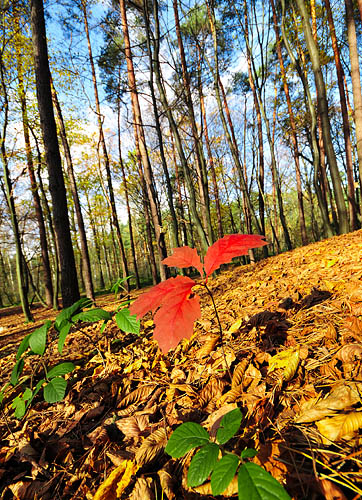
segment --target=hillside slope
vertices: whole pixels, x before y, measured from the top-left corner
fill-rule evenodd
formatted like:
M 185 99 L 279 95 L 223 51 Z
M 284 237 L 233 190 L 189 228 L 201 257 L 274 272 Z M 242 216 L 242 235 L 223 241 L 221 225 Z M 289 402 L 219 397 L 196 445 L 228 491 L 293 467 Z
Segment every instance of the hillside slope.
M 52 405 L 38 402 L 22 423 L 13 419 L 8 396 L 0 420 L 0 486 L 1 498 L 38 499 L 91 499 L 99 488 L 97 499 L 135 499 L 162 498 L 177 499 L 211 498 L 209 484 L 193 490 L 187 488 L 185 478 L 191 455 L 175 461 L 163 452 L 168 437 L 176 426 L 185 421 L 199 422 L 212 432 L 219 417 L 237 406 L 241 408 L 244 418 L 240 431 L 230 444 L 230 451 L 238 453 L 246 447 L 258 449 L 258 456 L 254 460 L 284 484 L 291 497 L 297 499 L 361 498 L 362 450 L 359 429 L 362 425 L 360 396 L 362 389 L 362 230 L 313 244 L 248 266 L 231 266 L 210 282 L 224 332 L 222 346 L 213 309 L 207 294 L 201 296 L 202 317 L 195 325 L 195 333 L 190 341 L 184 341 L 166 357 L 162 355 L 152 337 L 152 316 L 146 316 L 140 338 L 122 334 L 115 325 L 109 326 L 104 335 L 99 335 L 99 325 L 88 327 L 86 331 L 72 333 L 65 346 L 65 358 L 79 365 L 64 402 Z M 3 315 L 0 321 L 1 380 L 5 381 L 14 362 L 16 346 L 31 326 L 23 327 L 16 315 Z M 99 305 L 113 311 L 116 306 L 113 295 L 99 299 Z M 35 311 L 38 321 L 44 321 L 47 312 Z M 236 492 L 234 482 L 224 497 L 230 497 Z M 271 358 L 282 351 L 286 356 L 278 361 Z M 56 357 L 56 343 L 52 354 Z

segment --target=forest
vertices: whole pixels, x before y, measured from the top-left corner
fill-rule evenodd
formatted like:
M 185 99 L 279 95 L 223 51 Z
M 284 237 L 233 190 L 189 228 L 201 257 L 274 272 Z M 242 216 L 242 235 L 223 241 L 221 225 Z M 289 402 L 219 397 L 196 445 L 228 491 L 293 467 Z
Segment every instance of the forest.
M 0 429 L 4 437 L 0 450 L 0 499 L 189 499 L 239 496 L 239 500 L 334 499 L 361 499 L 361 428 L 362 242 L 362 0 L 1 0 L 0 67 Z M 228 440 L 233 454 L 223 448 Z

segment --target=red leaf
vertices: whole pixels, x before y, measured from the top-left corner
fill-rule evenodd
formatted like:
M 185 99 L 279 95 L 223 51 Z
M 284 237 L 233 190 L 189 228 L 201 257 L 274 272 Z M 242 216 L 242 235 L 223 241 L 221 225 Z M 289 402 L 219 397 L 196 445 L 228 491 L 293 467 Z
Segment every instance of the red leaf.
M 201 262 L 200 258 L 195 248 L 191 248 L 187 246 L 175 248 L 172 255 L 164 259 L 162 263 L 168 266 L 173 266 L 181 268 L 192 267 L 196 268 L 203 277 L 203 266 Z
M 201 315 L 200 304 L 200 298 L 196 295 L 190 299 L 188 293 L 182 296 L 176 297 L 162 306 L 157 312 L 154 317 L 155 327 L 153 337 L 157 340 L 162 351 L 166 353 L 177 345 L 182 338 L 190 338 L 193 332 L 194 321 Z
M 136 314 L 138 319 L 144 316 L 150 310 L 153 312 L 162 304 L 174 298 L 190 294 L 192 287 L 196 284 L 195 281 L 187 277 L 177 276 L 176 278 L 172 278 L 160 283 L 147 292 L 144 293 L 140 296 L 130 305 L 130 314 Z
M 246 234 L 247 235 L 237 234 L 230 234 L 215 242 L 208 250 L 204 259 L 204 266 L 207 277 L 213 272 L 220 267 L 221 264 L 230 262 L 232 258 L 242 255 L 246 255 L 249 249 L 263 246 L 269 244 L 265 241 L 263 236 Z

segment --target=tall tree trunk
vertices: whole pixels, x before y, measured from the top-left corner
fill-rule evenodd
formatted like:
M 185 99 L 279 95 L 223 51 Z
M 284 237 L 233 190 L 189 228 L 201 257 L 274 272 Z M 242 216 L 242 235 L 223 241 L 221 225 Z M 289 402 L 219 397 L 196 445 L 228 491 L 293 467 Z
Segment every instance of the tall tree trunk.
M 308 14 L 304 0 L 295 0 L 301 16 L 303 29 L 307 46 L 308 52 L 310 56 L 316 85 L 319 95 L 318 104 L 319 112 L 321 117 L 322 125 L 323 140 L 330 169 L 337 209 L 339 222 L 339 232 L 343 234 L 349 232 L 349 227 L 347 213 L 345 204 L 341 178 L 339 172 L 331 135 L 331 130 L 328 112 L 328 105 L 325 85 L 322 73 L 318 49 L 314 40 L 311 28 Z
M 69 144 L 67 138 L 64 122 L 57 94 L 52 81 L 51 82 L 52 97 L 58 121 L 59 130 L 67 166 L 67 172 L 74 205 L 81 247 L 81 266 L 83 279 L 85 288 L 86 296 L 93 301 L 95 300 L 94 290 L 88 246 L 87 238 L 81 206 L 77 188 L 72 159 Z
M 289 250 L 293 249 L 284 212 L 279 173 L 277 167 L 273 142 L 272 140 L 269 121 L 266 115 L 263 102 L 261 89 L 257 81 L 257 74 L 254 66 L 254 62 L 252 56 L 251 47 L 249 43 L 248 28 L 248 24 L 247 5 L 246 0 L 244 0 L 244 11 L 245 31 L 244 31 L 247 48 L 247 54 L 251 61 L 252 75 L 257 93 L 257 97 L 261 114 L 264 120 L 271 157 L 271 166 L 273 174 L 278 205 L 279 215 L 286 247 Z
M 344 74 L 340 58 L 340 53 L 337 40 L 331 8 L 329 0 L 324 0 L 329 25 L 336 68 L 341 107 L 342 118 L 343 122 L 343 130 L 345 146 L 346 164 L 348 187 L 348 201 L 349 215 L 351 227 L 355 231 L 358 227 L 357 206 L 355 196 L 354 177 L 352 156 L 352 152 L 349 121 L 347 107 L 346 98 L 344 88 Z
M 132 109 L 134 124 L 137 131 L 139 151 L 143 167 L 147 190 L 150 206 L 152 219 L 154 226 L 156 238 L 159 261 L 160 277 L 163 282 L 167 277 L 167 272 L 166 267 L 162 264 L 162 260 L 167 257 L 167 253 L 165 241 L 165 236 L 162 227 L 162 223 L 157 204 L 157 197 L 154 184 L 152 171 L 147 149 L 137 89 L 129 35 L 126 11 L 125 0 L 119 0 L 122 28 L 124 39 L 125 52 L 127 67 L 128 82 L 131 96 Z
M 198 45 L 196 49 L 198 56 L 198 88 L 200 104 L 200 109 L 203 122 L 203 128 L 208 157 L 214 192 L 215 200 L 217 221 L 218 233 L 218 237 L 221 238 L 224 236 L 220 203 L 219 191 L 217 183 L 215 167 L 209 138 L 205 104 L 202 85 L 201 70 L 201 51 Z
M 204 216 L 209 241 L 209 245 L 213 243 L 213 234 L 211 222 L 210 207 L 206 166 L 202 145 L 198 134 L 192 99 L 190 85 L 190 79 L 188 71 L 183 43 L 181 34 L 178 10 L 178 0 L 172 0 L 174 15 L 177 40 L 180 56 L 182 72 L 182 77 L 186 100 L 189 118 L 191 123 L 191 127 L 195 150 L 197 170 L 200 182 L 200 191 L 201 209 Z
M 333 231 L 330 222 L 326 202 L 322 192 L 321 186 L 319 181 L 320 177 L 320 162 L 319 151 L 316 133 L 317 120 L 314 106 L 311 94 L 306 76 L 299 62 L 294 55 L 288 40 L 285 29 L 285 0 L 281 0 L 282 10 L 282 21 L 281 28 L 283 40 L 285 46 L 292 63 L 297 70 L 299 76 L 302 82 L 304 91 L 307 101 L 308 110 L 311 117 L 311 128 L 310 132 L 312 147 L 312 151 L 314 172 L 313 181 L 318 200 L 318 204 L 326 233 L 328 237 L 333 236 Z
M 291 137 L 293 150 L 293 154 L 295 166 L 297 190 L 299 223 L 300 227 L 302 243 L 304 246 L 308 243 L 303 202 L 303 197 L 301 179 L 301 174 L 299 160 L 299 151 L 297 138 L 296 125 L 289 91 L 281 48 L 281 43 L 278 26 L 275 6 L 273 0 L 270 0 L 273 13 L 273 22 L 276 39 L 276 46 L 279 63 L 283 85 L 283 87 L 286 98 L 291 129 Z
M 84 24 L 87 42 L 89 58 L 91 69 L 95 100 L 100 143 L 102 150 L 104 165 L 106 171 L 106 175 L 110 206 L 112 218 L 112 223 L 116 231 L 116 235 L 122 261 L 122 266 L 123 278 L 128 277 L 128 266 L 123 242 L 116 207 L 113 187 L 108 152 L 104 136 L 102 118 L 100 107 L 97 82 L 91 44 L 89 32 L 87 12 L 87 0 L 81 0 L 81 4 L 83 13 Z M 127 280 L 125 286 L 127 290 L 130 288 Z
M 351 73 L 353 95 L 354 107 L 354 118 L 357 144 L 357 152 L 358 158 L 361 189 L 362 191 L 362 104 L 361 83 L 361 79 L 359 65 L 359 59 L 357 47 L 357 41 L 356 30 L 353 12 L 353 5 L 352 0 L 345 0 L 346 20 L 347 26 L 349 53 L 350 53 Z M 362 2 L 359 0 L 359 7 L 361 15 L 361 21 L 362 19 Z
M 207 8 L 213 42 L 214 56 L 214 65 L 211 65 L 208 61 L 206 57 L 205 58 L 212 73 L 213 74 L 214 82 L 215 95 L 225 135 L 235 164 L 239 172 L 241 184 L 241 188 L 246 201 L 247 205 L 259 234 L 263 234 L 261 226 L 251 202 L 244 176 L 243 168 L 240 161 L 238 148 L 235 137 L 234 131 L 228 106 L 225 106 L 225 98 L 224 105 L 229 120 L 230 132 L 225 117 L 223 104 L 220 93 L 220 88 L 221 80 L 219 76 L 218 51 L 218 45 L 214 11 L 208 2 L 206 2 Z
M 136 252 L 134 238 L 132 222 L 132 218 L 129 200 L 128 186 L 125 171 L 124 165 L 122 157 L 121 144 L 120 116 L 120 101 L 121 100 L 117 99 L 117 126 L 118 144 L 119 162 L 121 170 L 122 176 L 123 186 L 125 194 L 125 197 L 127 212 L 129 233 L 133 268 L 134 270 L 136 282 L 136 287 L 140 289 L 140 281 L 137 263 Z
M 99 270 L 99 286 L 102 291 L 105 287 L 105 283 L 102 267 L 102 263 L 101 252 L 98 233 L 97 233 L 95 221 L 93 215 L 93 210 L 90 203 L 88 192 L 85 193 L 85 194 L 89 216 L 89 222 L 93 237 L 95 251 L 97 259 Z
M 79 291 L 68 215 L 66 194 L 63 175 L 51 95 L 49 66 L 43 5 L 42 0 L 30 0 L 32 39 L 33 47 L 37 97 L 45 152 L 49 176 L 49 187 L 52 199 L 53 209 L 53 219 L 59 253 L 61 276 L 61 287 L 63 307 L 67 307 L 80 299 Z
M 166 185 L 167 198 L 171 219 L 171 247 L 179 247 L 178 228 L 178 224 L 173 199 L 173 195 L 170 177 L 165 156 L 163 139 L 160 120 L 154 88 L 154 66 L 152 50 L 150 26 L 150 18 L 148 10 L 147 2 L 144 2 L 143 7 L 143 11 L 145 22 L 146 31 L 147 47 L 149 58 L 149 69 L 150 71 L 149 84 L 155 120 L 155 125 L 159 146 L 160 157 L 165 179 Z
M 206 253 L 208 246 L 208 239 L 198 213 L 197 210 L 195 193 L 190 170 L 183 148 L 179 131 L 170 107 L 168 101 L 166 93 L 162 79 L 159 58 L 159 48 L 160 34 L 159 29 L 158 6 L 157 0 L 154 0 L 154 16 L 155 26 L 154 49 L 154 69 L 158 91 L 159 91 L 161 103 L 165 112 L 174 138 L 175 144 L 180 160 L 190 200 L 190 210 L 193 222 L 199 237 L 199 242 L 204 253 Z
M 27 168 L 31 185 L 31 189 L 34 206 L 35 214 L 39 231 L 40 244 L 41 250 L 41 256 L 43 271 L 43 278 L 45 290 L 45 302 L 48 307 L 53 307 L 53 288 L 47 238 L 43 214 L 35 176 L 33 160 L 29 135 L 28 118 L 26 98 L 23 79 L 23 71 L 20 53 L 17 56 L 18 86 L 18 91 L 21 105 L 21 109 L 24 139 L 27 163 Z

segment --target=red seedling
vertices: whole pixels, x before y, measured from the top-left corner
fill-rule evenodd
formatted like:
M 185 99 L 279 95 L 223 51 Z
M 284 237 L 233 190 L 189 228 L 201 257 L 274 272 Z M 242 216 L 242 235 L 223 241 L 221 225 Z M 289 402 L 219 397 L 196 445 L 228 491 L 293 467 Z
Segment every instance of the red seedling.
M 190 338 L 192 334 L 194 321 L 201 315 L 200 304 L 200 298 L 192 292 L 192 287 L 198 284 L 207 287 L 207 281 L 210 275 L 222 265 L 229 262 L 235 257 L 247 254 L 249 249 L 268 245 L 263 236 L 251 235 L 231 234 L 220 239 L 208 248 L 203 265 L 196 250 L 187 246 L 176 248 L 173 254 L 162 261 L 163 264 L 180 268 L 193 267 L 197 269 L 203 279 L 201 284 L 187 277 L 179 276 L 162 282 L 136 299 L 130 307 L 130 314 L 136 314 L 138 319 L 144 316 L 148 311 L 157 312 L 154 317 L 155 327 L 153 335 L 158 342 L 162 351 L 166 353 L 177 345 L 182 338 Z

